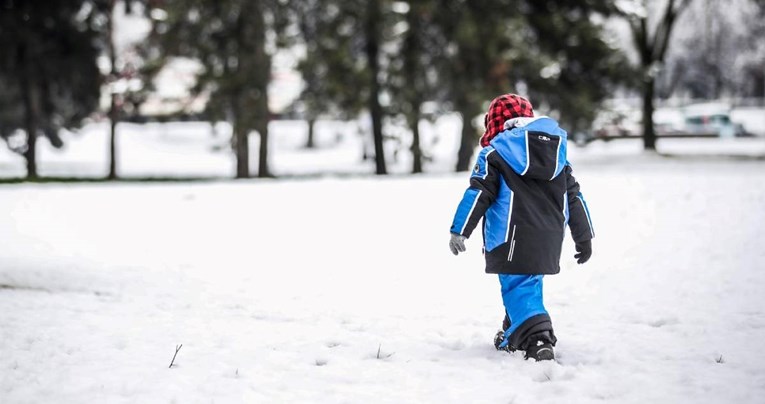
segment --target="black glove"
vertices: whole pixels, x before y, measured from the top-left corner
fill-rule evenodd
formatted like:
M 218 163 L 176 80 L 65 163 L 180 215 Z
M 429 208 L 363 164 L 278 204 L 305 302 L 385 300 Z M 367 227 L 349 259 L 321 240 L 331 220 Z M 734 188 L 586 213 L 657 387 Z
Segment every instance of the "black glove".
M 575 248 L 577 252 L 574 257 L 577 259 L 577 264 L 582 264 L 588 261 L 592 254 L 592 244 L 590 239 L 585 241 L 575 243 Z
M 458 255 L 461 252 L 467 251 L 464 243 L 465 237 L 459 234 L 451 233 L 451 238 L 449 244 L 450 249 L 454 255 Z

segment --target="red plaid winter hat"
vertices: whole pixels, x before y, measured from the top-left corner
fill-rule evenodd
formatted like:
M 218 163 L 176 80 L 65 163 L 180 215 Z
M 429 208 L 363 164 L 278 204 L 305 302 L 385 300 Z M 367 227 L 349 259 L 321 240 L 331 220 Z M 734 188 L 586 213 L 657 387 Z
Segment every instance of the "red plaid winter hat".
M 482 136 L 480 142 L 482 147 L 489 146 L 491 140 L 498 134 L 503 131 L 505 121 L 513 118 L 524 117 L 534 117 L 532 105 L 527 99 L 515 94 L 505 94 L 495 98 L 490 104 L 488 112 L 485 116 L 485 132 Z

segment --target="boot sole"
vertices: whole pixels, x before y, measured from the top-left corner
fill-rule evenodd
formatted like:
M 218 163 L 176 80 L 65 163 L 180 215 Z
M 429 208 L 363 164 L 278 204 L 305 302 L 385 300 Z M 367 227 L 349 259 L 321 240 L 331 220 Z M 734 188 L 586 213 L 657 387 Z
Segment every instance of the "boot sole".
M 537 361 L 555 360 L 554 351 L 550 348 L 542 348 L 535 354 L 537 355 L 533 358 Z

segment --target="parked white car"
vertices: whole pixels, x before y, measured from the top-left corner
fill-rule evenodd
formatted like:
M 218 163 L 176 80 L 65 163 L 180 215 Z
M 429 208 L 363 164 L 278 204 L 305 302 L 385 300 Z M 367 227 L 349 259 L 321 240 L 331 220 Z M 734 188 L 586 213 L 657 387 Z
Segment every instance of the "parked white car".
M 681 130 L 690 135 L 709 135 L 723 137 L 734 137 L 748 135 L 742 125 L 733 122 L 730 117 L 731 107 L 723 103 L 705 103 L 692 105 L 683 108 L 684 118 L 684 126 Z
M 728 113 L 714 113 L 716 114 L 692 115 L 686 116 L 685 121 L 685 130 L 690 134 L 709 134 L 716 135 L 720 137 L 727 137 L 746 136 L 746 132 L 741 124 L 736 124 L 732 122 Z

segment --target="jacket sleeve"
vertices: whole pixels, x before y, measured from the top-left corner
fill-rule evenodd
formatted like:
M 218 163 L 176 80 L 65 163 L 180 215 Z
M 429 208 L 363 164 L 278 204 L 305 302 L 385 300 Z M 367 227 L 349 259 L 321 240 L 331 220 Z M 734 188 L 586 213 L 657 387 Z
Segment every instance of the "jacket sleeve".
M 450 229 L 451 233 L 459 234 L 464 236 L 469 237 L 488 208 L 496 198 L 499 188 L 500 174 L 494 161 L 497 157 L 494 152 L 494 147 L 486 147 L 479 154 L 470 178 L 470 185 L 464 194 L 461 201 L 458 206 Z
M 572 237 L 575 242 L 581 242 L 594 238 L 594 230 L 588 208 L 584 198 L 580 191 L 580 187 L 573 175 L 571 166 L 567 163 L 564 170 L 566 176 L 567 186 L 568 209 L 569 215 L 568 222 Z

